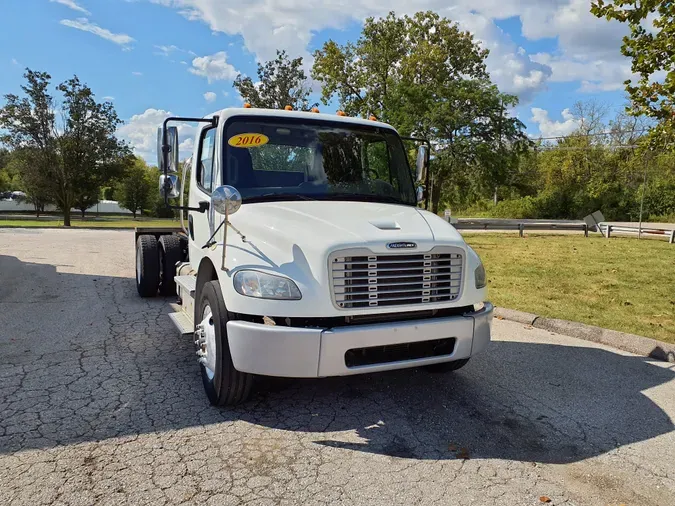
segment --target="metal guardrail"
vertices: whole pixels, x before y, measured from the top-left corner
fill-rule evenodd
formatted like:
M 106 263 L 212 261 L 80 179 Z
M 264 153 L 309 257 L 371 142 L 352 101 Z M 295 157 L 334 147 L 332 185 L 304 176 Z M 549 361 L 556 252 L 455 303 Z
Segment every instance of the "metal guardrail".
M 562 223 L 540 222 L 507 222 L 500 220 L 483 220 L 460 219 L 455 222 L 450 222 L 457 230 L 511 230 L 518 231 L 521 238 L 526 230 L 568 231 L 578 231 L 583 232 L 585 237 L 588 237 L 589 227 L 586 223 Z
M 635 227 L 623 226 L 608 224 L 600 224 L 601 231 L 606 238 L 610 238 L 613 232 L 625 234 L 637 234 L 639 238 L 642 234 L 656 236 L 661 236 L 668 240 L 669 244 L 675 244 L 675 229 L 661 229 L 655 228 Z
M 448 220 L 456 229 L 460 230 L 509 231 L 507 230 L 519 231 L 519 237 L 523 237 L 526 230 L 554 231 L 582 231 L 587 238 L 590 232 L 599 232 L 605 237 L 610 238 L 612 233 L 625 234 L 635 234 L 639 237 L 643 234 L 653 236 L 660 236 L 668 240 L 669 244 L 675 244 L 675 229 L 665 229 L 650 227 L 635 227 L 603 223 L 589 224 L 584 222 L 570 223 L 551 222 L 544 220 L 530 220 L 520 221 L 516 220 L 484 219 L 472 219 L 462 218 Z

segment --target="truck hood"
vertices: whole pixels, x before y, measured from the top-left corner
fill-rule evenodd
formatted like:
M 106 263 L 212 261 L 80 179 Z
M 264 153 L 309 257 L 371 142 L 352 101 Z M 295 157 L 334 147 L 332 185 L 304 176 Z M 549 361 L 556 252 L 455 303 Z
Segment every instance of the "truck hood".
M 234 234 L 229 234 L 228 243 L 247 249 L 257 250 L 258 256 L 268 257 L 275 265 L 285 261 L 293 261 L 293 251 L 298 249 L 313 260 L 325 263 L 328 254 L 337 249 L 366 246 L 375 252 L 388 252 L 387 244 L 397 242 L 413 242 L 417 244 L 416 251 L 425 251 L 439 244 L 463 246 L 464 241 L 454 228 L 438 216 L 411 206 L 369 202 L 293 201 L 284 202 L 244 204 L 236 214 L 232 215 L 230 221 L 247 237 L 247 242 L 242 244 Z
M 455 229 L 442 218 L 411 206 L 364 202 L 293 201 L 284 202 L 244 204 L 230 219 L 232 224 L 246 239 L 228 227 L 225 276 L 232 279 L 239 270 L 251 269 L 289 278 L 297 285 L 302 295 L 302 301 L 288 301 L 253 298 L 239 295 L 235 290 L 233 280 L 221 282 L 230 311 L 245 314 L 309 317 L 339 316 L 370 313 L 372 308 L 337 309 L 330 296 L 330 276 L 328 260 L 332 252 L 349 248 L 367 248 L 376 255 L 391 253 L 409 254 L 428 251 L 437 246 L 454 246 L 466 252 L 466 272 L 473 272 L 480 262 Z M 465 304 L 465 299 L 474 302 L 484 299 L 484 292 L 476 292 L 471 283 L 465 282 L 463 299 L 452 304 Z M 386 247 L 394 242 L 415 242 L 416 248 L 395 250 Z M 215 266 L 222 261 L 221 250 L 213 249 L 208 252 Z M 403 305 L 389 308 L 393 312 L 410 310 L 410 306 Z M 433 307 L 448 306 L 444 303 L 427 305 Z M 464 280 L 473 280 L 473 276 L 466 276 Z

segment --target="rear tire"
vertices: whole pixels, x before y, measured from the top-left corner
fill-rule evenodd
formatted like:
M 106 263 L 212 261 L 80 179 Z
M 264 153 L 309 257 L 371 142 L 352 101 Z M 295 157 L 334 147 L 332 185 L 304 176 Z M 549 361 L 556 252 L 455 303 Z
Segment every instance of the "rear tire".
M 215 366 L 213 371 L 207 368 L 204 363 L 200 362 L 200 367 L 205 390 L 211 404 L 219 406 L 239 404 L 247 400 L 250 395 L 253 384 L 253 375 L 235 370 L 232 360 L 227 335 L 227 323 L 229 315 L 224 303 L 220 286 L 218 281 L 211 281 L 204 284 L 201 290 L 199 300 L 196 306 L 195 323 L 214 326 L 209 331 L 215 332 L 215 351 L 207 348 L 206 353 L 214 353 Z M 203 316 L 210 313 L 211 317 L 207 319 Z
M 448 362 L 441 363 L 428 365 L 423 367 L 429 372 L 434 373 L 447 373 L 452 372 L 458 370 L 463 367 L 469 362 L 469 358 L 461 359 Z
M 162 295 L 168 296 L 176 294 L 176 286 L 174 280 L 176 269 L 176 263 L 183 261 L 183 252 L 180 240 L 176 235 L 162 235 L 159 240 L 159 257 L 160 275 L 159 290 Z
M 136 277 L 137 291 L 141 297 L 152 297 L 156 296 L 160 280 L 159 256 L 157 239 L 151 235 L 140 235 L 137 241 L 136 250 Z

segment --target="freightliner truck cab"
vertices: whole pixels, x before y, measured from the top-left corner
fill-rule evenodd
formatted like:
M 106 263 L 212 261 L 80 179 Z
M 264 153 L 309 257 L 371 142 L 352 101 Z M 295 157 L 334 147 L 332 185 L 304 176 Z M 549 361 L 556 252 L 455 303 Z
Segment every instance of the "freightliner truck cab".
M 417 206 L 423 197 L 430 146 L 425 142 L 419 143 L 415 170 L 409 166 L 407 146 L 393 127 L 378 121 L 309 112 L 244 108 L 225 109 L 205 118 L 168 118 L 158 133 L 160 190 L 169 205 L 181 209 L 182 230 L 136 230 L 136 284 L 140 296 L 177 295 L 176 311 L 169 315 L 181 333 L 192 337 L 206 393 L 212 405 L 236 404 L 247 400 L 256 376 L 310 378 L 368 373 L 414 367 L 443 371 L 457 370 L 489 344 L 493 306 L 486 300 L 486 275 L 480 259 L 446 220 Z M 177 128 L 168 124 L 182 121 L 197 122 L 193 154 L 180 173 Z

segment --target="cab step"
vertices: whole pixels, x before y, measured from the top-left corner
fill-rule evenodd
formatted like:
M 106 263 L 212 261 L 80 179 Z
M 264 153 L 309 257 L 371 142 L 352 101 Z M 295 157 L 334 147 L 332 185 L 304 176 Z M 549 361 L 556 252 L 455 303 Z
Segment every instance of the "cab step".
M 181 275 L 174 277 L 174 281 L 179 289 L 178 291 L 182 294 L 188 293 L 190 297 L 194 298 L 196 287 L 196 276 L 190 275 Z
M 183 335 L 192 335 L 194 332 L 194 326 L 192 320 L 188 317 L 186 313 L 182 311 L 177 312 L 169 313 L 169 317 L 175 326 L 179 331 Z

